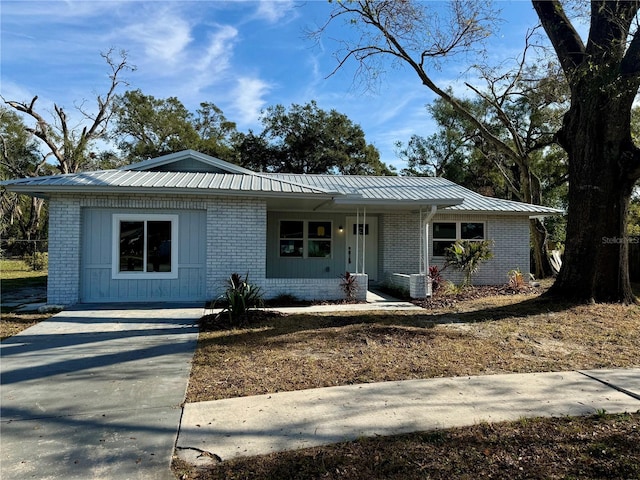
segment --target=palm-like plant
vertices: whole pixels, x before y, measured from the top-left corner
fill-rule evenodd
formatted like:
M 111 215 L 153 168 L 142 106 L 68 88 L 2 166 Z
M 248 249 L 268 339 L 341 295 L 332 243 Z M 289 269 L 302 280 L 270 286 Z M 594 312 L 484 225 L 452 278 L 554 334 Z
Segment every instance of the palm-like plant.
M 464 276 L 462 286 L 472 286 L 471 276 L 478 271 L 481 264 L 493 257 L 493 253 L 491 250 L 492 242 L 487 240 L 481 241 L 475 241 L 463 240 L 456 242 L 446 249 L 445 254 L 447 266 L 451 266 L 463 272 Z

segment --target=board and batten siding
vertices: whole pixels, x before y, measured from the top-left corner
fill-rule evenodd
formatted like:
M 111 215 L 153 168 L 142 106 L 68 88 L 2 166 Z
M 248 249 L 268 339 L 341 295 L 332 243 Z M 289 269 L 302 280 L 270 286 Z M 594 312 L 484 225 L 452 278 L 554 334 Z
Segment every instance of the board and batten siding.
M 346 267 L 345 244 L 346 246 L 345 214 L 290 212 L 281 212 L 269 211 L 267 215 L 267 251 L 266 274 L 267 278 L 337 278 L 345 272 Z M 279 256 L 279 225 L 281 220 L 313 221 L 332 221 L 332 254 L 330 258 L 287 258 Z M 339 226 L 343 226 L 343 232 L 339 232 Z
M 201 301 L 206 299 L 206 275 L 205 271 L 206 245 L 206 210 L 129 209 L 97 208 L 83 208 L 81 216 L 82 232 L 82 252 L 80 280 L 80 302 L 117 302 L 170 301 Z M 114 214 L 178 214 L 178 277 L 174 279 L 112 279 L 112 262 L 113 224 L 112 219 Z

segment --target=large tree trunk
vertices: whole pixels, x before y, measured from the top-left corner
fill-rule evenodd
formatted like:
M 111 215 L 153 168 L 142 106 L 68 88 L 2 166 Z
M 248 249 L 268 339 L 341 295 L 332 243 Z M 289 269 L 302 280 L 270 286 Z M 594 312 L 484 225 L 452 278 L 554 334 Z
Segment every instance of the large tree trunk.
M 530 219 L 530 228 L 533 258 L 533 273 L 537 279 L 546 278 L 553 275 L 553 270 L 550 263 L 547 246 L 547 237 L 548 233 L 543 223 L 538 219 Z
M 597 94 L 594 88 L 584 84 L 575 87 L 572 93 L 572 104 L 558 138 L 569 155 L 569 179 L 567 238 L 563 264 L 557 280 L 550 293 L 583 300 L 600 301 L 634 302 L 634 297 L 630 285 L 628 265 L 628 238 L 626 232 L 626 219 L 629 202 L 635 180 L 632 174 L 633 158 L 637 155 L 630 136 L 630 112 L 634 95 L 623 95 L 613 98 L 605 93 Z

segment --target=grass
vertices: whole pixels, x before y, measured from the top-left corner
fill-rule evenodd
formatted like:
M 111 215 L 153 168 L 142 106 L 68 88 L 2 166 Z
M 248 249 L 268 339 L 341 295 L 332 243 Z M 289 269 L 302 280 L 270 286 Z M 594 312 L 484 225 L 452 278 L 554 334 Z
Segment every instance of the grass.
M 328 446 L 227 461 L 213 467 L 197 469 L 179 460 L 174 461 L 173 471 L 180 480 L 199 479 L 305 480 L 310 479 L 362 480 L 377 479 L 420 480 L 481 479 L 640 479 L 640 413 L 576 418 L 543 418 L 491 424 L 484 423 L 469 427 L 384 437 L 368 438 Z
M 21 289 L 33 287 L 46 286 L 47 278 L 47 271 L 35 271 L 22 260 L 10 260 L 4 259 L 0 261 L 0 290 L 3 299 L 9 295 L 18 294 Z M 16 334 L 29 327 L 49 318 L 53 314 L 27 314 L 13 313 L 10 308 L 2 307 L 2 316 L 0 320 L 0 340 L 3 340 Z
M 35 271 L 26 263 L 22 260 L 12 260 L 4 259 L 0 261 L 0 285 L 2 292 L 5 292 L 20 288 L 46 285 L 47 279 L 47 270 Z
M 201 332 L 187 392 L 187 401 L 192 402 L 336 385 L 424 378 L 563 370 L 630 367 L 640 365 L 640 307 L 606 304 L 584 305 L 561 304 L 532 296 L 495 296 L 460 303 L 453 308 L 438 309 L 430 313 L 399 312 L 317 315 L 296 315 L 274 318 L 244 329 Z
M 581 369 L 640 367 L 640 307 L 606 304 L 587 305 L 555 302 L 533 295 L 503 295 L 468 300 L 422 313 L 398 312 L 351 314 L 295 315 L 264 320 L 248 328 L 201 333 L 186 399 L 191 402 L 326 386 L 418 378 Z M 640 478 L 640 414 L 610 415 L 602 412 L 590 418 L 536 419 L 390 437 L 373 438 L 329 446 L 230 461 L 200 469 L 176 460 L 173 469 L 179 479 L 251 478 L 263 479 L 468 478 Z

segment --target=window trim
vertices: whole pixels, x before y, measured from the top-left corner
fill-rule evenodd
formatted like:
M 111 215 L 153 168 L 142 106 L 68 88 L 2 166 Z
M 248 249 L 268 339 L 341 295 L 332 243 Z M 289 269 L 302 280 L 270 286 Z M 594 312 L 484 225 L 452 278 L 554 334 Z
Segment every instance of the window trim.
M 299 259 L 305 259 L 320 260 L 333 259 L 334 255 L 334 238 L 335 234 L 334 229 L 334 224 L 333 220 L 317 219 L 284 218 L 278 219 L 278 231 L 277 254 L 279 259 L 290 259 L 294 260 Z M 282 222 L 303 222 L 302 238 L 283 238 L 281 235 L 281 226 Z M 302 240 L 303 244 L 303 254 L 300 256 L 289 256 L 281 254 L 281 241 L 284 240 Z M 331 226 L 329 230 L 331 234 L 330 238 L 310 238 L 308 229 L 311 222 L 322 223 L 327 223 Z M 309 241 L 325 241 L 330 243 L 331 252 L 329 256 L 319 256 L 317 257 L 309 255 Z
M 487 222 L 482 220 L 477 221 L 473 220 L 459 220 L 455 221 L 451 220 L 443 220 L 441 221 L 435 221 L 431 223 L 431 230 L 432 232 L 430 236 L 432 257 L 439 258 L 444 258 L 444 255 L 436 255 L 435 253 L 434 242 L 443 241 L 448 241 L 451 239 L 436 239 L 434 235 L 434 228 L 435 224 L 447 223 L 450 224 L 455 224 L 456 228 L 456 238 L 450 241 L 453 245 L 456 241 L 462 240 L 462 223 L 477 223 L 483 225 L 483 239 L 466 239 L 464 240 L 479 242 L 487 240 Z
M 149 280 L 178 279 L 178 230 L 179 216 L 176 214 L 112 214 L 112 279 L 145 279 Z M 146 229 L 149 221 L 171 221 L 171 272 L 147 272 L 147 246 Z M 144 256 L 143 265 L 145 270 L 138 272 L 122 272 L 119 270 L 120 264 L 120 225 L 122 221 L 126 221 L 143 222 L 145 230 L 144 249 Z

